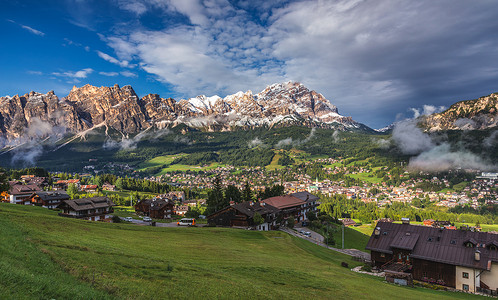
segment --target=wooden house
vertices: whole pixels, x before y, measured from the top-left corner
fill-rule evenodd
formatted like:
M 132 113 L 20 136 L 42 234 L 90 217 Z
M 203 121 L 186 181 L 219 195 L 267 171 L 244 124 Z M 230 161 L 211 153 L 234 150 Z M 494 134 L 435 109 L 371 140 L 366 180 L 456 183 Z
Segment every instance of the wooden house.
M 93 197 L 91 198 L 86 198 L 70 200 L 64 200 L 58 207 L 63 211 L 58 215 L 66 217 L 81 219 L 95 221 L 100 221 L 109 220 L 112 216 L 114 203 L 106 197 Z
M 306 202 L 294 196 L 290 195 L 286 195 L 282 196 L 278 196 L 269 198 L 261 201 L 276 208 L 280 210 L 280 214 L 282 214 L 283 219 L 287 219 L 291 216 L 294 217 L 295 222 L 307 221 L 307 218 L 305 213 L 306 209 Z
M 88 192 L 96 192 L 98 190 L 98 186 L 96 185 L 81 185 L 80 188 L 81 191 Z
M 272 229 L 276 229 L 276 220 L 280 210 L 277 208 L 263 202 L 257 202 L 247 201 L 226 207 L 208 216 L 207 217 L 209 224 L 221 226 L 252 228 L 263 231 L 267 231 Z M 259 213 L 262 217 L 264 221 L 262 224 L 256 225 L 253 218 L 256 213 Z
M 434 227 L 411 225 L 407 222 L 403 224 L 384 222 L 378 222 L 373 234 L 370 238 L 366 248 L 371 251 L 372 262 L 378 267 L 382 269 L 412 274 L 413 279 L 442 285 L 469 292 L 483 292 L 496 295 L 498 290 L 498 234 L 482 232 L 475 232 L 468 230 L 452 230 Z
M 67 190 L 67 189 L 70 184 L 75 184 L 78 189 L 80 185 L 80 179 L 70 179 L 68 180 L 59 180 L 55 182 L 54 181 L 53 188 L 55 190 Z
M 139 201 L 135 206 L 135 211 L 140 214 L 156 219 L 160 219 L 171 218 L 174 213 L 174 202 L 170 199 L 161 197 L 157 197 L 152 199 L 147 199 Z
M 181 216 L 185 215 L 188 211 L 189 210 L 189 206 L 187 205 L 176 205 L 174 208 L 174 214 Z
M 109 183 L 105 183 L 102 185 L 102 189 L 106 191 L 114 191 L 116 190 L 116 186 Z
M 302 192 L 291 193 L 290 195 L 300 199 L 305 202 L 304 208 L 303 212 L 306 217 L 306 212 L 312 212 L 316 215 L 318 211 L 318 205 L 320 204 L 319 199 L 320 201 L 319 197 L 312 194 L 306 191 Z
M 38 185 L 30 184 L 22 184 L 18 182 L 10 182 L 10 188 L 8 193 L 9 195 L 9 202 L 13 204 L 18 204 L 31 205 L 30 199 L 29 198 L 34 192 L 38 192 L 42 190 L 41 189 Z
M 39 191 L 32 194 L 29 198 L 31 205 L 41 206 L 46 208 L 55 209 L 63 202 L 61 201 L 70 200 L 69 195 L 64 191 Z
M 345 219 L 340 220 L 343 224 L 343 225 L 347 227 L 356 225 L 356 222 L 353 220 L 349 218 L 345 218 Z

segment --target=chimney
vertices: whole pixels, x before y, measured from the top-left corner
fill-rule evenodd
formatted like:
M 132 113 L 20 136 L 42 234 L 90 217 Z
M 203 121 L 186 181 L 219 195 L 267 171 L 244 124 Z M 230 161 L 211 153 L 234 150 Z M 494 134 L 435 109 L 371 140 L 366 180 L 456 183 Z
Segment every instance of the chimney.
M 480 261 L 480 252 L 481 251 L 477 250 L 475 252 L 475 259 L 476 261 Z
M 375 236 L 380 236 L 381 230 L 381 228 L 380 227 L 376 227 L 374 231 Z
M 404 224 L 408 224 L 409 226 L 410 222 L 409 218 L 403 218 L 401 220 L 403 225 Z

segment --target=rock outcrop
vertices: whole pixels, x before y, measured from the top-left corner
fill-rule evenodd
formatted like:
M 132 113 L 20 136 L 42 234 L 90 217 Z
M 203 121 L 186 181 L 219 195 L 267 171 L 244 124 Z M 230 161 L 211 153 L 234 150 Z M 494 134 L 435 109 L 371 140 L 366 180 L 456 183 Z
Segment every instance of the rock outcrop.
M 454 104 L 449 108 L 443 112 L 421 117 L 419 124 L 427 131 L 431 132 L 445 130 L 480 130 L 498 126 L 498 93 L 493 93 L 493 94 L 473 100 L 461 101 Z
M 291 124 L 297 124 L 312 127 L 322 127 L 359 128 L 364 126 L 347 117 L 341 116 L 338 112 L 337 107 L 333 105 L 319 93 L 311 91 L 297 81 L 271 85 L 256 95 L 250 91 L 236 93 L 222 98 L 218 96 L 207 97 L 203 95 L 193 98 L 176 101 L 171 98 L 162 98 L 156 94 L 149 94 L 140 99 L 131 86 L 95 87 L 88 84 L 80 88 L 74 87 L 66 97 L 59 99 L 52 91 L 45 94 L 31 92 L 23 96 L 0 97 L 0 137 L 10 141 L 18 139 L 35 137 L 39 138 L 52 134 L 55 129 L 60 134 L 68 132 L 76 133 L 103 124 L 111 127 L 126 135 L 138 133 L 152 126 L 160 128 L 175 126 L 182 123 L 192 127 L 208 130 L 230 130 L 236 127 L 251 128 L 262 126 L 285 126 Z

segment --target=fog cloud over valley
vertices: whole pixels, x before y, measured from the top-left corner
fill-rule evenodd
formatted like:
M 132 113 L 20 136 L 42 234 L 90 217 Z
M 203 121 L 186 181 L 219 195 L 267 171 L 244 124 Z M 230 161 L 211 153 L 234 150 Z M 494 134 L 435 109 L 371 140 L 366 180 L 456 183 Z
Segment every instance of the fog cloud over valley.
M 409 159 L 408 169 L 414 171 L 426 171 L 433 172 L 444 171 L 452 169 L 471 169 L 485 171 L 494 171 L 498 170 L 498 166 L 489 162 L 487 159 L 469 151 L 462 141 L 456 143 L 457 145 L 452 147 L 450 143 L 444 140 L 440 141 L 441 136 L 430 136 L 417 126 L 417 119 L 407 119 L 397 123 L 393 129 L 392 138 L 393 141 L 403 154 L 414 156 Z M 497 131 L 494 131 L 491 135 L 482 141 L 482 147 L 491 147 L 496 143 Z M 464 119 L 460 124 L 469 124 Z M 420 116 L 420 113 L 415 113 L 415 116 Z

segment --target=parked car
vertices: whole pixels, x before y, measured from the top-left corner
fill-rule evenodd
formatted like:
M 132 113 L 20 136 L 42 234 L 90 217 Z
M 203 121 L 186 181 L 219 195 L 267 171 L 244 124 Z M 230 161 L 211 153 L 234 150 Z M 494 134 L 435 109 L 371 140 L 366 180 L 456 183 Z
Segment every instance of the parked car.
M 194 226 L 195 224 L 195 219 L 193 218 L 183 218 L 177 222 L 177 226 Z
M 128 222 L 132 222 L 133 218 L 131 217 L 125 217 L 124 220 Z
M 146 216 L 144 217 L 143 218 L 144 223 L 145 222 L 149 222 L 153 220 L 149 217 L 147 216 Z

